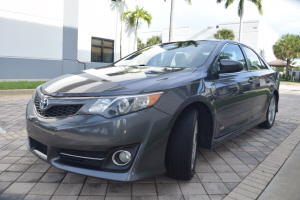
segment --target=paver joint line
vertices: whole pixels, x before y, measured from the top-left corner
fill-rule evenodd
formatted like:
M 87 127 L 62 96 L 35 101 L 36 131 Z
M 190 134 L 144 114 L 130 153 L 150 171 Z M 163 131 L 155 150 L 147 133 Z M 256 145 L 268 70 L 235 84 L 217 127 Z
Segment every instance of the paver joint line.
M 146 199 L 175 199 L 213 199 L 240 200 L 255 199 L 262 193 L 293 151 L 300 139 L 300 134 L 295 134 L 300 123 L 297 107 L 287 111 L 289 103 L 281 103 L 288 101 L 289 89 L 281 96 L 280 111 L 272 129 L 263 129 L 255 127 L 211 150 L 199 148 L 197 154 L 196 174 L 191 181 L 182 181 L 169 178 L 164 175 L 154 177 L 133 183 L 122 183 L 78 175 L 60 170 L 36 158 L 33 154 L 28 152 L 26 147 L 27 135 L 25 128 L 25 108 L 30 97 L 24 98 L 15 97 L 7 99 L 0 98 L 0 104 L 2 111 L 0 115 L 0 127 L 4 131 L 0 131 L 0 198 L 13 197 L 6 192 L 14 191 L 17 185 L 23 186 L 23 193 L 14 198 L 31 199 L 39 197 L 34 193 L 39 193 L 38 188 L 44 189 L 49 186 L 48 196 L 44 193 L 44 199 L 65 197 L 67 199 L 76 199 L 97 197 L 101 199 L 116 199 L 120 198 L 127 199 L 139 199 L 145 190 Z M 121 187 L 111 187 L 119 184 Z M 68 196 L 59 196 L 63 194 Z
M 246 193 L 241 192 L 242 191 L 247 191 L 247 188 L 245 188 L 245 185 L 248 185 L 250 187 L 257 187 L 261 185 L 258 191 L 260 190 L 259 195 L 258 193 L 255 197 L 253 190 L 252 193 L 247 193 L 248 194 L 247 198 L 251 196 L 251 198 L 256 199 L 261 195 L 268 185 L 276 175 L 284 164 L 295 148 L 299 143 L 300 139 L 299 135 L 300 133 L 300 125 L 286 138 L 283 144 L 283 142 L 262 162 L 244 179 L 223 199 L 226 200 L 227 197 L 236 199 L 241 196 L 237 195 L 237 194 L 241 193 L 245 196 Z M 276 157 L 280 156 L 282 160 L 285 160 L 279 164 L 269 162 L 269 158 L 270 159 L 275 156 Z M 291 140 L 294 142 L 289 143 L 288 142 L 289 148 L 286 148 L 286 142 L 285 141 L 289 141 Z M 271 174 L 269 174 L 270 170 L 275 172 Z M 269 170 L 266 172 L 264 172 L 264 169 Z M 277 153 L 280 152 L 280 154 Z M 289 149 L 288 151 L 286 150 Z

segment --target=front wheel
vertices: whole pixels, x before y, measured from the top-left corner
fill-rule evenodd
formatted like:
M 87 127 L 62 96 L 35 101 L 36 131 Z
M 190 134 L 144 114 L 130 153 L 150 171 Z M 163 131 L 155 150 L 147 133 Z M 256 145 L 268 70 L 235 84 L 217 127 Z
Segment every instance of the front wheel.
M 270 101 L 268 109 L 266 115 L 266 119 L 267 117 L 266 121 L 265 121 L 258 125 L 259 127 L 269 129 L 273 126 L 275 120 L 276 114 L 276 98 L 274 94 L 273 94 Z
M 193 177 L 195 172 L 196 154 L 197 149 L 198 125 L 198 110 L 192 107 L 189 107 L 181 113 L 179 117 L 175 123 L 170 134 L 166 152 L 166 168 L 168 177 L 184 180 L 189 180 Z

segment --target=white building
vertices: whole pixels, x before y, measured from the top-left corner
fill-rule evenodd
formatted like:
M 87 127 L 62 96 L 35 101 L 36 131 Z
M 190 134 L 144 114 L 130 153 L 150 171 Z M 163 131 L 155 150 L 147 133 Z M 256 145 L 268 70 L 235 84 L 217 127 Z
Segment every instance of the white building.
M 114 3 L 110 0 L 9 0 L 0 0 L 0 79 L 50 79 L 64 74 L 80 72 L 82 70 L 96 67 L 105 66 L 120 58 L 120 16 L 118 11 L 112 7 Z M 257 21 L 249 21 L 244 24 L 243 42 L 254 48 L 261 53 L 265 52 L 265 57 L 267 61 L 275 59 L 272 53 L 272 46 L 278 38 L 278 34 L 264 23 Z M 218 30 L 214 28 L 203 30 L 192 30 L 191 27 L 178 27 L 175 32 L 175 40 L 183 40 L 214 39 L 213 34 Z M 123 25 L 122 38 L 122 57 L 133 52 L 134 34 Z M 158 31 L 139 33 L 139 35 L 144 41 L 153 35 L 158 35 L 162 36 L 163 43 L 168 41 L 168 29 Z M 219 29 L 226 28 L 234 30 L 236 36 L 238 33 L 239 23 L 232 23 L 228 24 L 220 24 Z M 139 1 L 132 0 L 127 2 L 127 10 L 133 10 Z
M 245 21 L 243 25 L 242 39 L 241 42 L 251 47 L 259 53 L 267 61 L 271 61 L 276 59 L 273 53 L 272 47 L 279 38 L 279 34 L 265 23 L 261 21 L 256 20 L 254 21 Z M 239 25 L 239 21 L 234 23 L 225 23 L 219 24 L 216 28 L 212 27 L 202 30 L 192 30 L 190 26 L 182 27 L 176 27 L 174 35 L 174 41 L 195 40 L 215 40 L 214 35 L 218 30 L 225 29 L 229 29 L 233 31 L 236 37 L 235 40 L 238 41 Z M 169 36 L 169 29 L 164 29 L 159 31 L 139 32 L 138 36 L 144 43 L 153 35 L 159 36 L 162 38 L 162 42 L 168 42 Z
M 78 72 L 82 70 L 106 65 L 120 58 L 120 43 L 119 39 L 120 29 L 119 15 L 118 11 L 112 8 L 113 2 L 109 0 L 20 0 L 0 0 L 1 9 L 0 10 L 0 79 L 50 79 L 64 74 Z M 133 42 L 134 36 L 123 27 L 123 40 L 122 56 L 125 56 L 133 51 Z M 136 4 L 135 0 L 127 4 L 129 10 L 133 10 Z

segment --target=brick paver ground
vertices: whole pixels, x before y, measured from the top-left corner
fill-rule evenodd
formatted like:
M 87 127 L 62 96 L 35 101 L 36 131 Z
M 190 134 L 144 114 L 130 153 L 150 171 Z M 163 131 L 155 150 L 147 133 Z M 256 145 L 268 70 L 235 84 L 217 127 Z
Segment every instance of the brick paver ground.
M 0 108 L 1 112 L 0 117 L 0 134 L 4 132 L 10 132 L 14 131 L 23 130 L 25 129 L 25 119 L 24 121 L 25 115 L 25 111 L 27 104 L 29 100 L 28 98 L 16 98 L 18 99 L 11 98 L 13 99 L 0 99 Z
M 212 150 L 202 149 L 198 149 L 197 157 L 196 174 L 191 181 L 181 181 L 169 178 L 164 175 L 157 176 L 149 179 L 131 183 L 123 183 L 94 178 L 76 174 L 57 169 L 38 159 L 26 149 L 26 137 L 24 137 L 24 118 L 25 106 L 29 99 L 20 99 L 0 100 L 0 107 L 1 111 L 0 120 L 0 126 L 3 131 L 0 134 L 0 199 L 71 199 L 77 199 L 81 200 L 92 199 L 178 199 L 209 199 L 214 200 L 223 198 L 238 185 L 238 186 L 228 199 L 231 197 L 232 199 L 244 192 L 248 195 L 252 195 L 249 190 L 261 191 L 263 188 L 259 189 L 259 182 L 255 188 L 249 188 L 247 184 L 251 184 L 251 181 L 256 180 L 254 176 L 259 176 L 259 170 L 254 173 L 249 175 L 258 165 L 281 144 L 288 137 L 299 124 L 297 120 L 299 116 L 295 109 L 285 111 L 286 107 L 291 106 L 284 103 L 291 100 L 290 96 L 291 90 L 285 89 L 281 95 L 280 108 L 281 109 L 273 128 L 269 130 L 257 128 L 253 128 Z M 300 100 L 300 93 L 295 92 L 292 96 L 294 104 Z M 265 185 L 270 179 L 264 180 L 260 178 L 261 185 Z M 272 173 L 272 167 L 269 172 Z

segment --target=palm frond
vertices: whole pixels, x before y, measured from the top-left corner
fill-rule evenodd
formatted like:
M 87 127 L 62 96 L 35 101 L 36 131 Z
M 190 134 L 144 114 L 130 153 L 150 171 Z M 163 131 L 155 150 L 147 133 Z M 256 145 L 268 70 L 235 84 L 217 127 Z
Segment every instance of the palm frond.
M 215 39 L 226 40 L 234 40 L 235 38 L 234 32 L 232 30 L 226 29 L 221 29 L 223 30 L 218 30 L 216 34 L 214 34 Z
M 125 23 L 132 27 L 136 26 L 135 25 L 135 16 L 134 12 L 130 11 L 126 11 L 128 12 L 124 12 L 123 17 L 123 21 L 124 19 Z
M 283 35 L 273 46 L 273 51 L 276 58 L 283 60 L 288 60 L 286 59 L 292 60 L 300 57 L 300 37 L 299 35 L 285 34 L 287 35 Z
M 122 19 L 125 20 L 126 18 L 127 16 L 128 18 L 128 14 L 132 13 L 132 11 L 127 11 L 123 13 Z
M 129 25 L 133 27 L 138 26 L 138 24 L 137 24 L 140 19 L 144 20 L 150 27 L 152 20 L 152 15 L 142 7 L 143 8 L 139 8 L 139 6 L 136 6 L 134 11 L 130 11 L 124 12 L 123 16 L 123 20 Z
M 142 14 L 141 12 L 141 17 L 140 18 L 147 22 L 148 26 L 148 28 L 151 24 L 152 20 L 152 15 L 147 11 L 143 10 Z
M 160 44 L 162 41 L 160 36 L 152 36 L 152 37 L 147 39 L 147 44 L 146 42 L 147 46 L 151 46 L 156 44 Z
M 261 0 L 249 0 L 256 5 L 260 14 L 262 15 L 263 14 Z
M 191 46 L 193 46 L 197 47 L 199 45 L 196 41 L 190 40 L 189 41 L 179 42 L 174 43 L 175 46 L 174 47 L 169 49 L 170 50 L 174 50 L 179 48 L 183 48 Z M 168 45 L 167 43 L 166 45 Z
M 139 37 L 138 39 L 137 37 L 137 50 L 139 50 L 145 48 L 146 46 Z
M 225 8 L 229 8 L 227 7 L 229 6 L 235 1 L 233 0 L 227 0 L 225 4 Z
M 240 0 L 240 1 L 238 5 L 238 16 L 241 17 L 244 15 L 244 0 Z
M 191 0 L 185 0 L 187 3 L 191 5 L 192 4 Z

